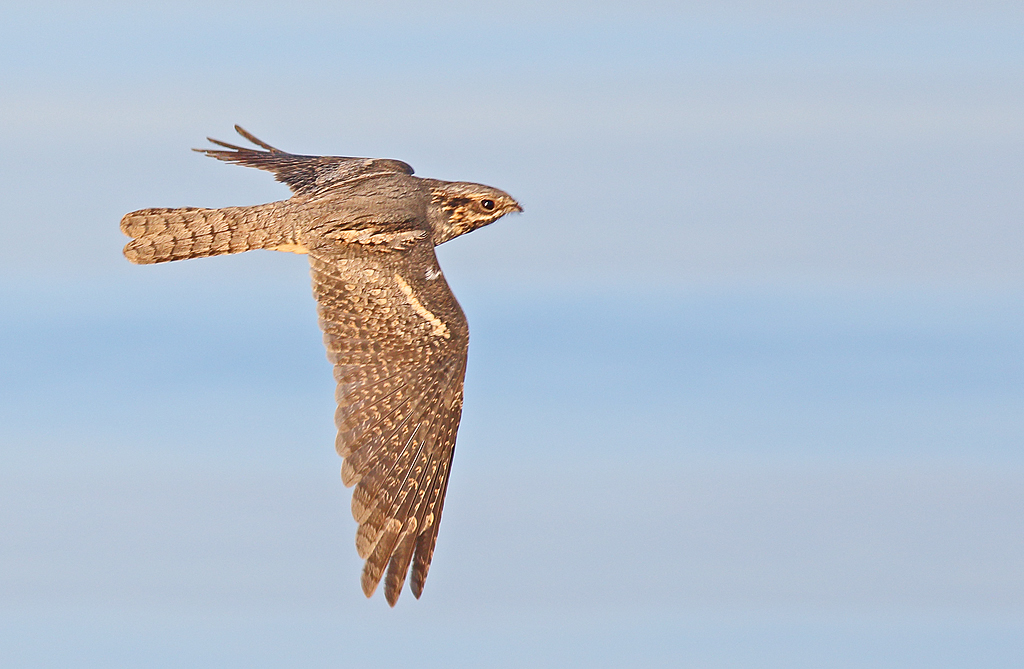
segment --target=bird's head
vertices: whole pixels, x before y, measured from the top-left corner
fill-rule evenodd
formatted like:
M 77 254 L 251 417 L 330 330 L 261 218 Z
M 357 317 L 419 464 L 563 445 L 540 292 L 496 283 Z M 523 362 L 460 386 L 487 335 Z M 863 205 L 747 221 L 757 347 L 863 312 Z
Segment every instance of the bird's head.
M 432 227 L 435 244 L 440 244 L 453 238 L 489 224 L 509 213 L 522 211 L 522 207 L 508 194 L 498 189 L 480 184 L 464 182 L 438 182 L 431 187 L 432 199 L 427 213 Z

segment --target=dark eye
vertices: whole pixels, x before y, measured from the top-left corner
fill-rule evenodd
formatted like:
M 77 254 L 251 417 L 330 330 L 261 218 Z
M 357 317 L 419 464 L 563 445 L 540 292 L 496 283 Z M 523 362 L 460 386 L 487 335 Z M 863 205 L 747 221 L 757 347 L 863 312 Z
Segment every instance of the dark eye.
M 489 211 L 494 209 L 495 205 L 494 201 L 489 199 L 485 199 L 481 201 L 481 206 L 485 209 Z

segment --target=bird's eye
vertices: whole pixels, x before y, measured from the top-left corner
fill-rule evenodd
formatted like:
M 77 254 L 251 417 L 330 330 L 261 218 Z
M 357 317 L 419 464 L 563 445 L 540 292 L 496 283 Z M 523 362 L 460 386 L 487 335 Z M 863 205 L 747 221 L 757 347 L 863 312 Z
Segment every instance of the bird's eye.
M 495 205 L 494 201 L 489 199 L 485 199 L 481 201 L 481 206 L 485 209 L 489 211 L 494 209 Z

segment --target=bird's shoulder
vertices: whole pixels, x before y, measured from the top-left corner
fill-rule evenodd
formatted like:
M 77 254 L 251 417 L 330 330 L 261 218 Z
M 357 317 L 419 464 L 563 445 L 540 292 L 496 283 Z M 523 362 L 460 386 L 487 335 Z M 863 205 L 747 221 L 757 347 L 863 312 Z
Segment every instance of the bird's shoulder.
M 382 252 L 401 251 L 428 237 L 431 231 L 427 211 L 432 191 L 418 178 L 410 175 L 390 173 L 339 184 L 314 196 L 297 196 L 293 197 L 306 213 L 300 224 L 300 236 L 305 237 L 309 246 L 328 248 L 339 245 L 355 245 L 366 250 Z

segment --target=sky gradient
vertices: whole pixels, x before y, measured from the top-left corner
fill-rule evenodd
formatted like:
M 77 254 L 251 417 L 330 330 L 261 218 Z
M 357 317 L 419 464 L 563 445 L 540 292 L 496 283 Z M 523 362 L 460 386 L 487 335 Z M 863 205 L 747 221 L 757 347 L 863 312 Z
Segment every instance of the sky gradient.
M 1024 197 L 1024 11 L 1015 3 L 744 3 L 382 4 L 208 3 L 139 6 L 127 3 L 7 3 L 0 16 L 0 315 L 0 663 L 10 666 L 388 666 L 1015 667 L 1024 661 Z M 150 267 L 128 265 L 117 223 L 126 211 L 153 206 L 228 206 L 282 199 L 288 191 L 265 174 L 217 163 L 189 151 L 209 136 L 231 141 L 234 122 L 289 152 L 399 158 L 424 176 L 489 183 L 514 194 L 526 211 L 439 248 L 441 264 L 470 321 L 472 334 L 465 409 L 437 553 L 420 602 L 405 593 L 396 608 L 361 597 L 349 504 L 333 449 L 333 380 L 324 357 L 304 258 L 263 252 Z

